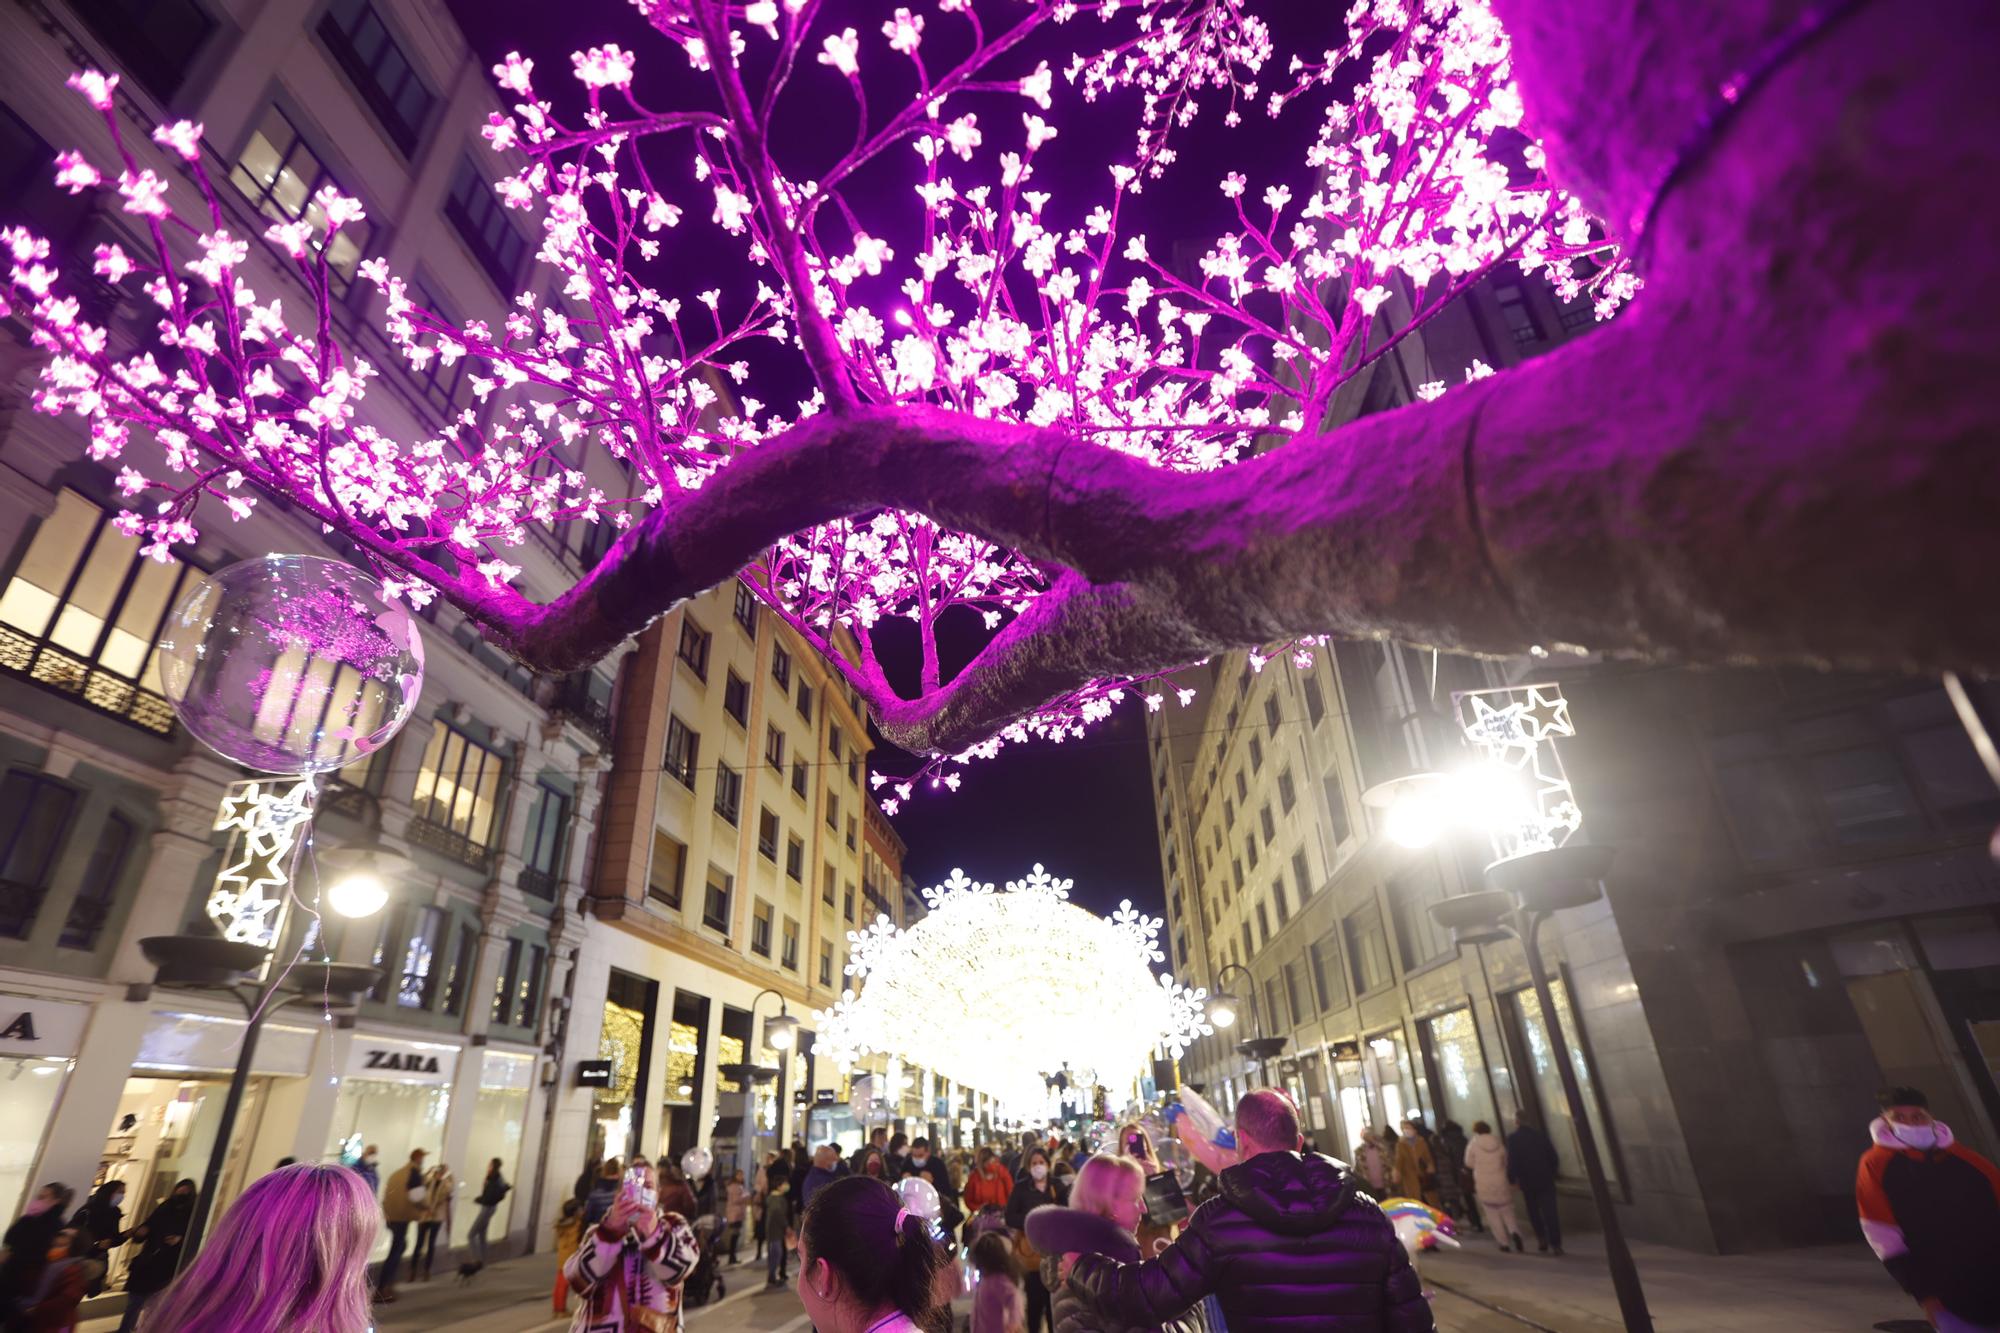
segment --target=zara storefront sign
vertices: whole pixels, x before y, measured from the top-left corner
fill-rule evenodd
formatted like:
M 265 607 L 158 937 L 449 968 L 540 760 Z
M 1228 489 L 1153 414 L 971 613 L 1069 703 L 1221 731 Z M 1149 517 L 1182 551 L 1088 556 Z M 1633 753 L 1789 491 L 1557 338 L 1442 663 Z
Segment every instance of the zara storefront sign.
M 52 1001 L 31 1000 L 9 995 L 0 995 L 0 1056 L 63 1057 L 73 1056 L 79 1045 L 89 1011 L 89 1006 Z
M 420 1083 L 449 1083 L 455 1071 L 458 1049 L 443 1044 L 392 1040 L 356 1034 L 347 1065 L 349 1078 Z

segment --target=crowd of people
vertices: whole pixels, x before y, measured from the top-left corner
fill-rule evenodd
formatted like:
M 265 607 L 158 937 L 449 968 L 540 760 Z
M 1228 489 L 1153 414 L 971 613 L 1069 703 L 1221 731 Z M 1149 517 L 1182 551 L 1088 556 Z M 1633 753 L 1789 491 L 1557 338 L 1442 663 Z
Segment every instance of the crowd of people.
M 1463 1229 L 1490 1234 L 1502 1251 L 1522 1252 L 1524 1247 L 1514 1208 L 1515 1191 L 1520 1194 L 1539 1252 L 1563 1256 L 1561 1224 L 1556 1205 L 1556 1180 L 1560 1163 L 1552 1139 L 1523 1112 L 1517 1114 L 1514 1130 L 1502 1140 L 1487 1121 L 1476 1121 L 1469 1138 L 1458 1122 L 1448 1119 L 1434 1132 L 1419 1115 L 1403 1120 L 1399 1130 L 1364 1128 L 1354 1149 L 1353 1168 L 1375 1198 L 1409 1197 L 1449 1215 Z

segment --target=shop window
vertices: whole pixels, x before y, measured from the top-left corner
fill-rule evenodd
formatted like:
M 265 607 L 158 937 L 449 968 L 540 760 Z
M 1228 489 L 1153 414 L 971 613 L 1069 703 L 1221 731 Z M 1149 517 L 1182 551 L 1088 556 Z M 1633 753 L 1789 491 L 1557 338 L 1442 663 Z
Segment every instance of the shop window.
M 1485 1063 L 1471 1009 L 1461 1008 L 1431 1019 L 1423 1025 L 1437 1076 L 1437 1088 L 1442 1116 L 1468 1127 L 1481 1120 L 1497 1125 L 1502 1123 L 1495 1111 Z
M 746 634 L 755 640 L 758 624 L 758 608 L 756 595 L 748 584 L 739 579 L 735 586 L 733 604 L 733 617 Z
M 124 814 L 114 811 L 109 813 L 100 827 L 83 883 L 72 902 L 58 943 L 61 947 L 83 950 L 95 949 L 101 936 L 124 873 L 136 832 L 134 825 Z
M 749 703 L 748 683 L 730 669 L 726 675 L 723 702 L 724 712 L 740 726 L 746 726 Z
M 782 690 L 789 692 L 792 678 L 792 660 L 788 651 L 781 646 L 774 646 L 771 667 L 772 678 Z
M 229 175 L 231 182 L 259 212 L 281 224 L 303 219 L 311 226 L 310 244 L 315 251 L 326 245 L 327 222 L 322 206 L 314 200 L 322 189 L 330 187 L 345 197 L 355 193 L 341 184 L 287 115 L 274 104 L 266 109 Z M 362 255 L 370 252 L 374 224 L 365 220 L 344 224 L 324 252 L 330 283 L 337 295 L 346 294 Z
M 726 764 L 718 763 L 716 767 L 716 778 L 714 796 L 714 810 L 733 826 L 739 825 L 742 787 L 742 775 Z
M 802 882 L 802 867 L 804 847 L 803 840 L 795 835 L 787 839 L 785 866 L 787 876 L 795 882 Z
M 1322 789 L 1326 801 L 1330 832 L 1335 846 L 1346 842 L 1352 831 L 1351 822 L 1338 769 L 1330 767 L 1322 777 Z
M 1328 934 L 1315 941 L 1308 951 L 1309 968 L 1312 981 L 1314 997 L 1321 1012 L 1327 1012 L 1345 1000 L 1345 989 L 1339 968 L 1337 944 L 1334 935 Z
M 771 956 L 773 910 L 769 904 L 758 900 L 753 909 L 752 931 L 750 944 L 752 952 L 767 959 Z
M 793 759 L 791 773 L 791 788 L 794 794 L 802 798 L 807 795 L 808 781 L 807 767 L 804 761 L 800 759 Z
M 1355 995 L 1365 996 L 1393 984 L 1394 976 L 1386 928 L 1379 905 L 1371 904 L 1344 918 L 1343 927 Z
M 494 827 L 505 764 L 503 756 L 440 719 L 434 723 L 431 737 L 421 761 L 413 801 L 418 823 L 430 826 L 427 831 L 412 825 L 412 841 L 470 864 L 483 865 Z
M 1278 781 L 1278 790 L 1282 813 L 1289 814 L 1295 806 L 1297 798 L 1295 783 L 1291 769 L 1287 767 L 1280 775 Z
M 528 247 L 526 241 L 508 220 L 494 190 L 469 156 L 461 156 L 455 169 L 443 212 L 477 261 L 505 297 L 514 297 Z
M 570 796 L 544 781 L 537 784 L 535 802 L 531 810 L 523 848 L 524 867 L 518 882 L 523 892 L 545 900 L 554 900 L 561 877 L 565 834 L 570 821 Z
M 367 106 L 405 157 L 412 155 L 424 122 L 437 101 L 369 0 L 332 0 L 318 28 L 319 35 Z
M 733 877 L 716 867 L 711 866 L 705 889 L 702 921 L 705 926 L 726 934 L 730 928 L 730 903 L 733 890 Z
M 648 897 L 677 910 L 681 907 L 685 874 L 686 846 L 656 828 L 653 840 L 653 851 L 648 878 Z
M 676 716 L 670 716 L 663 761 L 664 771 L 687 787 L 693 789 L 699 753 L 699 734 L 689 727 Z
M 1303 689 L 1310 726 L 1317 727 L 1325 715 L 1325 704 L 1323 692 L 1316 675 L 1307 676 Z
M 505 943 L 505 950 L 492 1001 L 491 1020 L 494 1024 L 509 1025 L 512 1000 L 519 982 L 525 946 L 521 939 L 509 937 Z
M 117 64 L 162 101 L 169 101 L 180 90 L 202 47 L 217 25 L 196 0 L 76 0 L 70 5 L 117 57 Z
M 1561 1176 L 1577 1180 L 1584 1179 L 1581 1151 L 1555 1059 L 1554 1049 L 1536 992 L 1530 988 L 1515 992 L 1511 996 L 1517 1035 L 1527 1056 L 1529 1082 L 1540 1110 L 1540 1123 L 1556 1146 Z M 1597 1089 L 1564 981 L 1559 976 L 1549 981 L 1556 1013 L 1582 1094 L 1586 1114 L 1598 1141 L 1605 1174 L 1615 1183 L 1619 1178 L 1617 1156 L 1599 1103 Z
M 766 764 L 782 774 L 784 770 L 785 746 L 786 739 L 784 734 L 776 725 L 769 725 L 767 729 L 766 743 L 764 753 Z
M 0 936 L 22 939 L 30 933 L 48 889 L 48 880 L 78 800 L 75 791 L 39 773 L 11 768 L 0 781 Z
M 758 839 L 758 849 L 760 854 L 775 864 L 777 858 L 780 833 L 780 823 L 777 815 L 767 807 L 760 807 Z
M 0 598 L 0 668 L 162 736 L 173 731 L 173 715 L 162 694 L 155 644 L 167 614 L 198 574 L 173 557 L 164 563 L 138 557 L 139 541 L 121 534 L 109 523 L 109 515 L 74 490 L 60 491 L 54 513 L 39 526 Z
M 681 626 L 677 654 L 680 660 L 687 665 L 698 679 L 706 682 L 712 636 L 698 625 L 692 618 L 684 615 Z
M 396 1005 L 406 1008 L 429 1009 L 435 996 L 439 975 L 436 956 L 444 923 L 444 913 L 436 907 L 416 907 L 409 913 L 409 930 L 403 945 L 399 979 L 396 994 Z
M 820 946 L 819 959 L 819 985 L 830 988 L 833 984 L 833 947 L 831 943 L 823 941 Z
M 523 972 L 516 982 L 513 1026 L 530 1031 L 535 1029 L 539 1016 L 540 999 L 544 981 L 547 953 L 545 946 L 537 944 L 528 946 Z
M 473 922 L 461 921 L 457 928 L 457 938 L 450 966 L 445 976 L 443 1008 L 447 1015 L 457 1017 L 462 1015 L 466 998 L 473 984 L 479 929 Z
M 795 918 L 786 917 L 783 926 L 781 965 L 788 970 L 798 971 L 799 923 Z

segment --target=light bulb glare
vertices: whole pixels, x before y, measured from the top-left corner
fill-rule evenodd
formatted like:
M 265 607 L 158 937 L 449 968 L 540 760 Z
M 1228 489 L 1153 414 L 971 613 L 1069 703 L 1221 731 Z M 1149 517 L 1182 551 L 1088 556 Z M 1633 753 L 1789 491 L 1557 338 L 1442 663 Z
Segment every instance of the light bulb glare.
M 389 889 L 381 877 L 370 871 L 356 870 L 345 875 L 333 883 L 327 894 L 327 905 L 338 915 L 348 918 L 365 918 L 378 912 L 388 903 Z

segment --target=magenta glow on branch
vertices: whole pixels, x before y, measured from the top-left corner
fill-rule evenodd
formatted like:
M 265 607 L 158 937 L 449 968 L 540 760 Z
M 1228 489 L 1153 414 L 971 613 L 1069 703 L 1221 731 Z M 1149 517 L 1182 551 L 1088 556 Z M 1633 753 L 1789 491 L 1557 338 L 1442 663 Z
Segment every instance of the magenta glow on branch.
M 579 521 L 633 529 L 571 595 L 604 597 L 650 511 L 671 515 L 715 477 L 837 415 L 906 410 L 1040 429 L 1178 473 L 1226 468 L 1254 447 L 1320 428 L 1336 391 L 1498 262 L 1545 272 L 1565 300 L 1592 291 L 1601 319 L 1636 287 L 1591 221 L 1545 181 L 1539 149 L 1521 137 L 1506 34 L 1481 0 L 1361 3 L 1327 19 L 1310 53 L 1281 52 L 1247 0 L 921 2 L 853 27 L 800 0 L 637 0 L 662 41 L 644 52 L 592 45 L 557 77 L 581 83 L 582 119 L 559 120 L 530 61 L 514 56 L 493 70 L 505 104 L 483 133 L 510 165 L 498 194 L 540 233 L 538 260 L 556 272 L 500 323 L 451 324 L 421 307 L 379 256 L 361 261 L 395 347 L 415 367 L 466 360 L 478 403 L 426 438 L 390 439 L 370 423 L 369 392 L 381 370 L 335 341 L 327 254 L 336 233 L 363 220 L 360 204 L 324 189 L 304 218 L 250 237 L 230 233 L 193 124 L 163 125 L 144 154 L 122 139 L 115 77 L 83 71 L 70 82 L 106 116 L 116 156 L 60 155 L 56 180 L 71 191 L 114 190 L 145 247 L 99 246 L 94 271 L 156 310 L 155 338 L 131 347 L 84 319 L 43 239 L 9 228 L 10 300 L 49 357 L 35 406 L 84 420 L 90 456 L 113 467 L 134 507 L 116 521 L 159 560 L 211 523 L 278 496 L 350 541 L 392 599 L 446 598 L 529 662 L 557 664 L 539 645 L 557 616 L 513 588 L 529 527 Z M 778 615 L 820 648 L 881 718 L 921 706 L 892 689 L 874 649 L 885 623 L 915 622 L 923 697 L 949 692 L 936 637 L 945 616 L 979 617 L 996 635 L 1065 586 L 1062 566 L 900 508 L 829 505 L 825 520 L 758 535 L 746 576 Z M 930 755 L 918 779 L 956 786 L 952 766 L 1017 739 L 1073 737 L 1134 691 L 1159 708 L 1167 688 L 1144 674 L 1069 684 L 974 742 Z M 1198 181 L 1176 163 L 1175 133 L 1200 115 L 1237 123 L 1300 115 L 1317 127 L 1305 160 Z M 1235 217 L 1184 277 L 1121 217 L 1135 195 L 1157 188 L 1222 191 Z M 788 82 L 803 96 L 853 98 L 862 132 L 837 162 L 807 179 L 778 158 L 770 129 Z M 1127 148 L 1081 196 L 1056 199 L 1037 173 L 1070 116 L 1127 118 Z M 246 282 L 248 246 L 260 240 L 296 269 L 317 309 L 288 309 Z M 708 80 L 696 104 L 660 110 L 634 96 L 635 69 L 674 61 Z M 805 401 L 777 403 L 749 375 L 753 343 L 799 357 L 815 386 Z M 611 498 L 565 459 L 588 438 L 631 465 L 639 494 Z M 677 232 L 719 227 L 741 258 L 733 273 L 674 266 Z M 902 153 L 922 178 L 904 198 L 853 188 L 863 166 Z M 1071 44 L 1068 60 L 1026 67 L 1019 50 L 1048 28 Z M 1314 641 L 1293 639 L 1258 654 L 1310 663 Z M 184 179 L 206 205 L 184 217 L 168 204 Z M 885 109 L 879 88 L 908 84 L 915 94 Z M 837 624 L 856 636 L 852 658 L 833 649 Z

